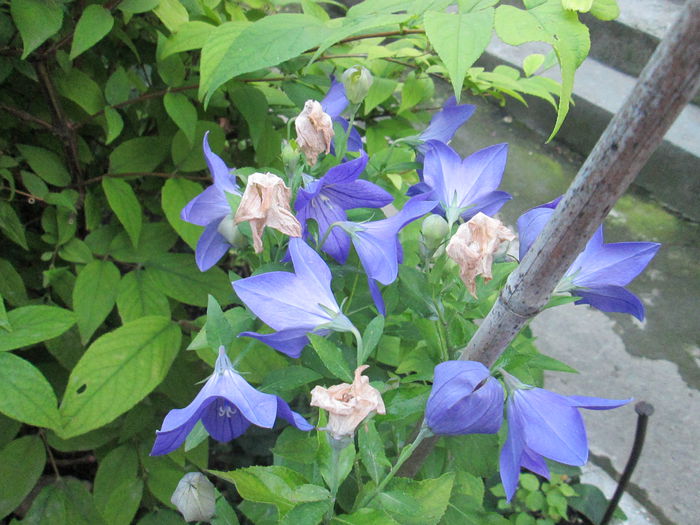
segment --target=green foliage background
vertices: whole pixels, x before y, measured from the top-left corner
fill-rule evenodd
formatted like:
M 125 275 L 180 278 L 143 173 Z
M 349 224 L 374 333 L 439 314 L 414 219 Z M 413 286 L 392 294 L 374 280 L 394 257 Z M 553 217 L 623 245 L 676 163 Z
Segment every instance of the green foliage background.
M 245 500 L 238 512 L 257 523 L 314 523 L 328 495 L 303 489 L 320 475 L 308 465 L 327 456 L 325 439 L 286 428 L 277 438 L 254 430 L 228 448 L 192 436 L 186 448 L 161 459 L 147 456 L 165 411 L 188 404 L 214 359 L 203 328 L 209 295 L 219 302 L 233 333 L 261 327 L 235 298 L 229 281 L 278 265 L 270 249 L 259 257 L 247 251 L 228 256 L 224 263 L 202 274 L 194 264 L 193 250 L 202 229 L 179 220 L 180 209 L 208 184 L 200 143 L 207 130 L 211 147 L 232 167 L 283 172 L 281 141 L 294 139 L 287 124 L 309 98 L 322 99 L 333 75 L 358 62 L 373 71 L 374 83 L 358 114 L 371 160 L 366 175 L 398 196 L 417 179 L 410 151 L 390 148 L 386 137 L 407 137 L 428 120 L 436 83 L 449 78 L 458 99 L 463 91 L 502 101 L 527 95 L 546 98 L 557 112 L 553 135 L 567 113 L 575 70 L 589 51 L 588 31 L 574 11 L 563 10 L 560 0 L 525 0 L 523 5 L 498 5 L 498 0 L 461 0 L 455 12 L 445 12 L 447 0 L 367 0 L 347 10 L 336 2 L 247 0 L 111 0 L 104 2 L 57 0 L 13 0 L 0 3 L 0 517 L 14 514 L 29 523 L 154 523 L 180 522 L 169 497 L 185 470 L 249 468 L 222 474 Z M 395 315 L 386 325 L 366 309 L 359 312 L 376 360 L 386 368 L 376 379 L 402 386 L 385 392 L 389 415 L 361 427 L 357 462 L 353 446 L 348 465 L 377 483 L 396 454 L 421 416 L 435 362 L 467 341 L 474 328 L 473 319 L 484 316 L 512 265 L 500 265 L 493 281 L 480 288 L 481 303 L 454 289 L 431 289 L 455 269 L 437 268 L 429 284 L 415 268 L 418 255 L 410 255 L 399 282 L 384 292 Z M 463 438 L 441 443 L 416 481 L 398 479 L 375 508 L 362 509 L 341 523 L 450 523 L 465 511 L 497 525 L 504 519 L 483 509 L 484 481 L 496 471 L 493 464 L 468 465 L 458 473 L 441 473 L 463 453 L 496 448 L 497 439 Z M 341 338 L 333 343 L 317 338 L 297 363 L 252 340 L 233 340 L 230 350 L 248 381 L 292 401 L 308 416 L 304 395 L 313 385 L 350 377 L 342 354 L 350 343 Z M 547 41 L 553 52 L 529 57 L 521 71 L 501 65 L 491 72 L 475 65 L 494 32 L 507 44 Z M 516 341 L 505 360 L 535 383 L 544 368 L 566 368 L 539 355 L 525 335 Z M 338 270 L 337 297 L 352 295 L 357 306 L 371 302 L 354 273 Z M 614 0 L 595 0 L 588 8 L 601 19 L 616 17 Z M 236 512 L 220 497 L 216 523 L 237 523 Z M 562 84 L 535 74 L 557 62 L 562 66 Z M 406 254 L 418 254 L 417 226 L 406 235 Z M 272 450 L 276 467 L 265 470 L 249 465 L 269 461 Z M 415 508 L 391 494 L 410 494 L 419 505 Z M 35 486 L 39 495 L 20 506 Z

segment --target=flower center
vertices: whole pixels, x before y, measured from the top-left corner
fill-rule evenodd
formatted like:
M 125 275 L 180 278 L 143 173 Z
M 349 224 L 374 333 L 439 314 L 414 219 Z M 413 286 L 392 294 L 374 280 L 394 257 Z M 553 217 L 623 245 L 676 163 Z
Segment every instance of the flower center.
M 230 418 L 238 412 L 239 411 L 235 408 L 229 405 L 226 405 L 218 407 L 218 415 L 219 417 L 223 417 Z

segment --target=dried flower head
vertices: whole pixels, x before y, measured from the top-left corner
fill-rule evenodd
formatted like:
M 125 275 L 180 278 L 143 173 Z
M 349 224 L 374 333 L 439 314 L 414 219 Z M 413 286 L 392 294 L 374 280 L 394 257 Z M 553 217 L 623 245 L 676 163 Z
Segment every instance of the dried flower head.
M 332 119 L 328 114 L 324 112 L 320 102 L 313 100 L 307 100 L 302 111 L 295 120 L 295 126 L 297 134 L 297 143 L 302 150 L 306 157 L 309 165 L 313 166 L 317 161 L 318 155 L 323 152 L 327 154 L 330 152 L 331 144 L 334 135 Z
M 262 234 L 265 226 L 269 226 L 291 237 L 300 237 L 302 233 L 301 225 L 290 209 L 291 192 L 282 179 L 270 173 L 255 173 L 250 176 L 235 217 L 236 224 L 246 221 L 250 223 L 253 237 L 255 253 L 261 253 L 263 249 Z
M 368 377 L 361 375 L 368 365 L 363 365 L 356 369 L 353 384 L 344 383 L 332 386 L 327 389 L 317 385 L 311 392 L 312 397 L 309 405 L 319 407 L 329 412 L 328 424 L 326 428 L 334 439 L 339 440 L 353 436 L 356 428 L 365 418 L 374 413 L 385 414 L 385 406 L 379 391 L 370 385 Z
M 454 236 L 450 240 L 446 250 L 448 255 L 460 266 L 460 276 L 472 296 L 476 297 L 476 275 L 482 275 L 485 282 L 492 278 L 492 271 L 493 255 L 503 241 L 512 241 L 516 236 L 498 220 L 479 212 L 467 222 L 461 225 Z

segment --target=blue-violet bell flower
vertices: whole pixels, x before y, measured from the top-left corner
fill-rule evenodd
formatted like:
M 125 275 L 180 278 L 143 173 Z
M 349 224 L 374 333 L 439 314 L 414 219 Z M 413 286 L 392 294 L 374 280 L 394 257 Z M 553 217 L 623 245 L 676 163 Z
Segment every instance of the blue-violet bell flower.
M 423 181 L 410 187 L 408 195 L 429 194 L 431 199 L 440 202 L 433 212 L 445 216 L 451 225 L 460 217 L 466 221 L 479 212 L 492 216 L 502 207 L 504 203 L 512 198 L 510 194 L 498 190 L 506 164 L 508 144 L 497 144 L 480 150 L 462 160 L 458 154 L 449 146 L 439 141 L 431 140 L 425 143 L 426 149 L 423 172 Z
M 426 200 L 427 196 L 422 195 L 411 198 L 398 213 L 388 218 L 372 222 L 362 223 L 347 221 L 338 224 L 342 229 L 348 232 L 368 278 L 369 288 L 378 310 L 381 314 L 385 316 L 385 307 L 382 296 L 376 282 L 387 285 L 395 281 L 398 275 L 398 265 L 403 261 L 403 252 L 398 237 L 399 232 L 404 226 L 430 212 L 435 206 L 436 202 Z
M 636 295 L 624 288 L 628 284 L 645 268 L 657 252 L 661 245 L 653 242 L 638 242 L 604 243 L 603 229 L 601 225 L 566 273 L 557 291 L 567 291 L 580 298 L 574 304 L 588 304 L 602 311 L 608 312 L 629 313 L 640 320 L 644 320 L 645 310 L 643 304 Z M 557 199 L 527 211 L 517 221 L 520 241 L 519 254 L 521 260 L 551 217 L 561 198 Z
M 176 450 L 184 441 L 199 420 L 201 420 L 206 431 L 218 442 L 227 442 L 242 435 L 251 424 L 264 428 L 272 428 L 277 418 L 282 418 L 300 430 L 307 431 L 314 427 L 301 416 L 292 410 L 286 402 L 277 396 L 258 391 L 240 376 L 234 369 L 223 346 L 220 348 L 214 371 L 194 400 L 185 408 L 171 410 L 166 416 L 160 430 L 156 432 L 156 439 L 150 455 L 164 455 Z
M 346 95 L 345 86 L 340 82 L 336 81 L 334 77 L 331 77 L 331 85 L 321 104 L 324 112 L 330 116 L 333 121 L 339 123 L 347 134 L 349 123 L 346 119 L 340 116 L 350 103 Z M 358 131 L 353 127 L 350 132 L 347 142 L 347 151 L 358 152 L 364 151 L 361 137 Z
M 317 223 L 319 240 L 325 239 L 322 249 L 341 264 L 345 263 L 349 253 L 350 241 L 346 233 L 336 227 L 329 231 L 331 224 L 347 220 L 346 210 L 357 208 L 380 208 L 392 202 L 393 198 L 389 193 L 373 183 L 358 178 L 367 165 L 368 157 L 363 151 L 359 158 L 330 168 L 326 174 L 318 180 L 314 179 L 303 188 L 299 189 L 295 204 L 297 219 L 302 223 L 305 240 L 309 237 L 307 221 L 313 219 Z
M 507 499 L 511 500 L 517 489 L 521 466 L 548 479 L 549 471 L 544 457 L 564 464 L 578 466 L 584 465 L 588 459 L 588 443 L 584 421 L 578 409 L 605 410 L 613 409 L 629 403 L 632 399 L 616 400 L 583 396 L 563 396 L 547 390 L 523 384 L 506 372 L 502 371 L 509 392 L 506 406 L 508 426 L 508 434 L 500 456 L 500 473 Z
M 435 367 L 433 386 L 426 406 L 425 423 L 435 435 L 457 435 L 478 433 L 489 434 L 497 433 L 501 426 L 503 417 L 504 392 L 500 382 L 491 376 L 487 367 L 478 362 L 457 360 L 443 362 Z
M 237 229 L 234 223 L 232 211 L 226 195 L 229 194 L 241 196 L 241 192 L 236 183 L 235 173 L 227 167 L 223 160 L 209 149 L 208 132 L 203 137 L 203 149 L 206 162 L 214 183 L 193 199 L 183 208 L 180 215 L 183 221 L 206 227 L 197 244 L 195 252 L 195 260 L 200 270 L 205 271 L 215 265 L 226 253 L 236 238 Z
M 233 282 L 233 288 L 245 305 L 249 308 L 263 321 L 277 331 L 270 334 L 262 334 L 254 332 L 243 332 L 238 336 L 246 336 L 255 338 L 291 357 L 298 358 L 303 348 L 309 341 L 307 334 L 312 332 L 323 336 L 331 330 L 340 331 L 354 331 L 350 321 L 341 311 L 331 291 L 331 272 L 326 264 L 317 253 L 300 238 L 291 238 L 289 242 L 289 253 L 296 273 L 281 271 L 264 273 Z

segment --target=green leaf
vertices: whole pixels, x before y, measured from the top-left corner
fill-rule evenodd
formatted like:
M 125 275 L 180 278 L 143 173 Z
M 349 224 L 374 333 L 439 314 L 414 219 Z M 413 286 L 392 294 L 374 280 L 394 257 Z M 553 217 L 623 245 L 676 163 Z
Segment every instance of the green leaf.
M 534 53 L 527 56 L 523 61 L 523 70 L 526 76 L 530 76 L 534 74 L 542 65 L 544 63 L 545 57 L 544 55 L 538 53 Z
M 205 326 L 207 338 L 208 347 L 218 350 L 222 346 L 227 349 L 236 337 L 233 328 L 225 316 L 219 304 L 213 296 L 208 295 L 207 318 Z
M 180 213 L 187 203 L 202 192 L 202 188 L 198 183 L 182 178 L 169 178 L 163 186 L 161 193 L 161 206 L 169 223 L 185 242 L 193 249 L 195 249 L 199 238 L 202 232 L 202 227 L 186 222 L 180 218 Z
M 230 303 L 233 297 L 233 290 L 226 274 L 220 269 L 216 267 L 212 268 L 206 272 L 201 272 L 194 263 L 194 259 L 191 255 L 167 253 L 149 260 L 146 264 L 146 273 L 157 288 L 170 297 L 178 301 L 191 305 L 205 307 L 208 301 L 206 295 L 211 294 L 222 304 L 226 305 Z
M 102 6 L 93 4 L 86 7 L 76 25 L 69 57 L 72 61 L 82 53 L 92 47 L 108 34 L 114 25 L 114 19 L 110 12 Z
M 572 10 L 580 12 L 587 12 L 591 10 L 594 0 L 561 0 L 561 4 L 564 9 L 568 10 Z
M 104 109 L 104 113 L 106 124 L 106 144 L 108 145 L 120 135 L 124 127 L 124 123 L 119 111 L 111 107 L 107 106 Z
M 74 102 L 79 106 L 89 115 L 97 114 L 105 105 L 105 100 L 100 87 L 89 75 L 76 68 L 73 68 L 67 73 L 59 71 L 54 78 L 56 88 L 60 94 Z
M 7 202 L 3 200 L 0 200 L 0 228 L 8 238 L 26 250 L 29 249 L 26 239 L 24 228 L 12 206 Z
M 127 13 L 134 14 L 147 12 L 152 10 L 157 7 L 161 0 L 122 0 L 118 5 L 118 9 L 119 9 Z
M 434 90 L 434 85 L 431 79 L 427 77 L 416 78 L 412 73 L 404 83 L 401 93 L 401 103 L 397 113 L 401 113 L 412 108 L 422 101 L 432 97 Z
M 336 377 L 349 383 L 353 382 L 353 375 L 340 349 L 324 337 L 314 334 L 308 334 L 311 344 L 326 368 Z
M 35 426 L 56 429 L 60 428 L 60 421 L 57 406 L 57 399 L 52 387 L 43 375 L 34 365 L 11 353 L 0 353 L 0 412 L 19 421 Z
M 181 333 L 178 327 L 166 317 L 149 316 L 126 324 L 114 331 L 100 337 L 89 347 L 70 375 L 60 410 L 64 425 L 59 434 L 63 439 L 79 435 L 107 424 L 137 404 L 162 382 L 180 348 Z
M 0 294 L 6 299 L 8 303 L 17 306 L 26 303 L 28 299 L 23 281 L 21 277 L 10 262 L 4 259 L 0 258 Z
M 153 10 L 170 32 L 174 32 L 178 30 L 178 28 L 189 21 L 189 16 L 186 8 L 177 0 L 160 0 L 157 7 Z
M 19 506 L 35 485 L 43 471 L 46 459 L 46 454 L 43 442 L 38 435 L 27 435 L 11 442 L 0 451 L 0 519 L 10 514 L 15 508 Z
M 373 109 L 386 100 L 394 93 L 398 84 L 395 80 L 379 77 L 374 78 L 364 102 L 364 114 L 368 115 Z
M 226 499 L 217 491 L 217 497 L 215 509 L 215 514 L 211 521 L 211 525 L 239 525 L 239 521 L 236 513 Z
M 367 326 L 363 335 L 363 346 L 362 348 L 363 352 L 358 363 L 363 364 L 375 349 L 380 340 L 384 330 L 385 318 L 378 314 Z
M 592 15 L 599 19 L 607 21 L 616 19 L 619 15 L 620 11 L 617 0 L 594 0 L 590 13 Z
M 12 327 L 9 321 L 2 294 L 0 294 L 0 327 L 6 331 L 10 332 L 12 331 Z
M 256 466 L 227 472 L 215 471 L 208 471 L 226 481 L 234 483 L 241 497 L 249 501 L 272 504 L 277 507 L 281 515 L 285 514 L 299 503 L 321 501 L 327 500 L 330 496 L 328 491 L 321 487 L 307 484 L 305 479 L 298 473 L 286 467 L 278 466 L 271 466 L 263 467 Z
M 366 420 L 358 427 L 358 446 L 362 462 L 373 481 L 378 483 L 386 474 L 391 465 L 385 454 L 384 442 L 376 429 L 375 424 L 373 420 Z
M 505 43 L 518 46 L 527 42 L 540 41 L 549 43 L 555 51 L 561 68 L 562 81 L 557 118 L 554 128 L 548 140 L 552 139 L 562 125 L 570 104 L 575 72 L 587 55 L 590 47 L 589 29 L 578 20 L 576 12 L 564 10 L 561 5 L 561 0 L 545 0 L 531 9 L 523 10 L 507 5 L 501 5 L 496 9 L 495 26 L 497 34 Z
M 20 58 L 25 59 L 31 52 L 60 30 L 63 19 L 63 7 L 62 2 L 42 0 L 13 0 L 10 4 L 11 16 L 21 35 L 23 44 L 23 52 Z
M 128 75 L 122 66 L 118 66 L 108 79 L 105 85 L 105 97 L 108 103 L 112 105 L 116 105 L 124 102 L 128 100 L 132 89 L 132 83 Z
M 99 463 L 93 489 L 93 494 L 96 508 L 109 525 L 126 525 L 130 524 L 139 507 L 143 489 L 143 483 L 138 477 L 138 458 L 136 450 L 132 446 L 124 445 L 110 451 Z
M 445 439 L 447 447 L 454 457 L 456 465 L 462 470 L 481 477 L 487 478 L 498 471 L 498 438 L 494 435 L 482 435 L 472 434 L 474 435 L 452 436 Z
M 320 44 L 329 32 L 323 22 L 316 18 L 308 15 L 283 13 L 264 17 L 243 29 L 233 41 L 227 46 L 218 63 L 212 70 L 212 76 L 205 75 L 211 70 L 201 69 L 200 97 L 208 102 L 217 88 L 229 80 L 245 73 L 276 65 L 295 57 L 303 52 Z M 233 31 L 240 31 L 236 26 Z M 208 40 L 205 48 L 210 44 Z
M 125 231 L 118 233 L 111 241 L 106 252 L 113 258 L 121 262 L 138 263 L 142 263 L 159 256 L 168 251 L 177 241 L 177 237 L 165 222 L 145 222 L 143 226 L 139 239 L 138 245 L 134 247 L 128 235 Z
M 280 520 L 280 525 L 296 525 L 300 524 L 309 525 L 315 525 L 319 524 L 328 510 L 328 503 L 324 501 L 302 503 L 295 507 Z
M 378 509 L 373 509 L 365 508 L 351 514 L 344 514 L 335 516 L 331 522 L 331 525 L 399 525 L 399 522 L 390 517 L 386 512 Z
M 127 323 L 150 315 L 170 317 L 170 309 L 167 297 L 147 278 L 142 270 L 135 270 L 124 275 L 119 284 L 116 300 L 118 310 L 123 323 Z
M 419 525 L 438 524 L 447 507 L 454 482 L 455 474 L 451 472 L 445 474 L 438 478 L 430 479 L 418 482 L 404 478 L 394 478 L 388 486 L 390 494 L 412 500 L 418 507 L 418 511 L 410 514 L 398 512 L 393 517 L 405 525 Z M 379 502 L 373 502 L 373 506 L 378 506 Z M 386 509 L 391 515 L 392 512 Z
M 0 331 L 0 351 L 11 350 L 28 346 L 59 336 L 75 324 L 76 320 L 73 312 L 54 306 L 36 305 L 17 308 L 8 312 L 8 320 L 13 328 L 12 332 Z
M 140 204 L 131 186 L 126 181 L 116 178 L 106 177 L 102 179 L 102 187 L 107 198 L 108 203 L 127 232 L 135 248 L 138 244 L 142 226 L 142 213 Z
M 44 525 L 48 523 L 79 525 L 105 525 L 94 506 L 92 498 L 83 481 L 66 475 L 54 483 L 44 487 L 34 500 L 28 513 L 22 521 L 22 525 Z
M 173 54 L 202 48 L 211 34 L 215 31 L 217 27 L 205 22 L 199 21 L 191 21 L 179 26 L 177 31 L 167 39 L 159 50 L 159 59 L 162 60 Z
M 27 145 L 18 144 L 17 148 L 25 159 L 33 171 L 49 184 L 62 187 L 70 183 L 71 177 L 57 154 L 43 148 Z
M 486 48 L 491 38 L 494 22 L 494 8 L 488 8 L 483 10 L 466 13 L 457 13 L 429 12 L 424 15 L 424 21 L 427 36 L 448 71 L 457 101 L 459 101 L 466 72 L 482 54 Z
M 268 104 L 265 95 L 259 90 L 253 87 L 244 85 L 242 86 L 236 85 L 229 90 L 230 97 L 236 107 L 246 120 L 251 138 L 256 149 L 259 142 L 264 131 L 268 113 Z
M 213 30 L 202 48 L 200 70 L 200 83 L 198 96 L 201 100 L 210 90 L 210 86 L 212 79 L 216 73 L 231 46 L 245 28 L 249 26 L 251 22 L 245 21 L 230 21 L 219 26 Z M 213 92 L 218 86 L 215 86 L 211 91 Z
M 267 374 L 264 379 L 260 388 L 261 391 L 278 394 L 290 391 L 322 378 L 322 376 L 313 370 L 300 366 L 289 366 L 281 369 L 274 370 Z
M 138 137 L 125 141 L 118 146 L 109 154 L 110 166 L 110 172 L 115 174 L 124 173 L 152 172 L 165 159 L 168 153 L 168 144 L 165 139 L 158 137 Z
M 167 113 L 175 123 L 183 132 L 189 141 L 190 145 L 194 145 L 197 120 L 197 112 L 195 107 L 186 96 L 180 93 L 167 92 L 162 99 Z
M 86 343 L 111 311 L 115 303 L 120 279 L 120 272 L 112 262 L 100 260 L 94 260 L 83 268 L 77 277 L 73 294 L 73 307 L 78 319 L 78 325 L 82 342 Z

